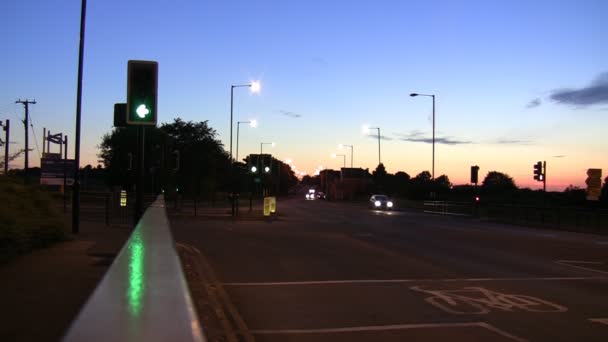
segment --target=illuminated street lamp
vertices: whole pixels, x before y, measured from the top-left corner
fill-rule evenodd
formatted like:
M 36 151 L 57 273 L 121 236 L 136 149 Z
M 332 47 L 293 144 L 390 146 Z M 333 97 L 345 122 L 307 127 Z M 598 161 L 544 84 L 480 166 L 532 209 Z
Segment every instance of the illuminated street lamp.
M 434 179 L 435 161 L 435 95 L 433 94 L 425 94 L 411 93 L 410 95 L 411 97 L 422 96 L 432 97 L 432 107 L 433 111 L 432 122 L 432 179 Z
M 365 124 L 362 128 L 362 132 L 365 134 L 368 134 L 370 130 L 376 129 L 377 130 L 378 146 L 378 151 L 379 165 L 381 162 L 381 146 L 380 142 L 381 136 L 380 131 L 380 127 L 370 127 L 366 125 Z
M 239 160 L 238 155 L 239 157 L 239 134 L 240 124 L 244 124 L 247 123 L 253 128 L 257 127 L 257 121 L 255 120 L 251 120 L 249 121 L 241 121 L 237 122 L 237 131 L 236 150 L 236 156 L 235 160 L 237 161 Z
M 351 168 L 353 168 L 353 163 L 354 147 L 353 145 L 339 144 L 339 149 L 344 149 L 342 148 L 346 147 L 350 148 L 351 152 Z
M 334 154 L 336 153 L 332 154 L 332 158 L 335 159 L 339 156 L 342 156 L 343 157 L 343 161 L 344 169 L 346 166 L 346 155 L 342 154 Z
M 261 90 L 261 85 L 259 81 L 253 81 L 249 84 L 235 85 L 231 85 L 231 91 L 230 118 L 230 158 L 231 162 L 233 161 L 232 144 L 233 139 L 232 135 L 233 129 L 233 96 L 234 88 L 245 87 L 249 87 L 251 92 L 254 93 L 259 93 Z
M 266 145 L 270 145 L 274 148 L 275 147 L 275 143 L 273 142 L 263 142 L 261 143 L 260 144 L 260 155 L 263 154 L 263 146 Z

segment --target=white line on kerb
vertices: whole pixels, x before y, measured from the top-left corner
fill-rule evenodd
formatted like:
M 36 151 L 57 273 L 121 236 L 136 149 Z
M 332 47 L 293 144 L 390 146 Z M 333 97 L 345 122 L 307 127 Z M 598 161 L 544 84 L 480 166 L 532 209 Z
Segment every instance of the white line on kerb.
M 604 262 L 590 261 L 589 261 L 571 260 L 557 260 L 557 262 L 566 263 L 572 263 L 583 264 L 587 264 L 602 265 L 603 263 Z
M 595 262 L 585 261 L 563 260 L 556 260 L 555 263 L 565 266 L 584 270 L 597 273 L 608 274 L 608 272 L 601 270 L 600 270 L 593 268 L 576 265 L 577 264 L 585 264 L 602 265 L 605 263 L 601 262 L 597 263 Z
M 231 282 L 223 283 L 224 286 L 276 286 L 321 285 L 348 284 L 379 284 L 402 283 L 435 282 L 481 282 L 504 281 L 561 281 L 584 280 L 608 280 L 608 277 L 530 277 L 526 278 L 460 278 L 438 279 L 380 279 L 358 280 L 336 280 L 314 281 L 302 281 L 280 282 Z
M 276 330 L 270 329 L 254 330 L 250 330 L 251 333 L 256 334 L 318 334 L 354 332 L 373 331 L 402 330 L 428 328 L 448 328 L 471 327 L 480 327 L 516 341 L 523 342 L 527 340 L 508 333 L 495 327 L 490 324 L 483 322 L 470 322 L 466 323 L 433 323 L 411 324 L 383 325 L 334 328 L 308 329 L 280 329 Z

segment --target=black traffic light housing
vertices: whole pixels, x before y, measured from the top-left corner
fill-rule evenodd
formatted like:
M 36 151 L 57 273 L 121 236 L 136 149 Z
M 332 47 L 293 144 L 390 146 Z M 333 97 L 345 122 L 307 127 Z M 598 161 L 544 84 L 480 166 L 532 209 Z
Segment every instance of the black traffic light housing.
M 543 165 L 541 161 L 539 161 L 535 164 L 534 165 L 534 179 L 538 181 L 543 181 L 544 177 L 543 169 Z
M 470 181 L 472 184 L 478 184 L 478 176 L 479 166 L 475 165 L 476 166 L 471 166 L 471 170 Z
M 128 125 L 157 125 L 157 99 L 158 77 L 158 63 L 154 61 L 144 61 L 128 60 L 128 67 L 127 94 L 126 119 Z

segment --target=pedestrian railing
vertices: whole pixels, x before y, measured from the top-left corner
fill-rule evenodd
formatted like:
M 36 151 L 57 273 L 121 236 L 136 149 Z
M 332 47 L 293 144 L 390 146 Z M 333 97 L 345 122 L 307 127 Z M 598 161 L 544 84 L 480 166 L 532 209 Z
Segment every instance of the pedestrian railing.
M 194 308 L 171 235 L 163 198 L 159 197 L 146 211 L 123 248 L 69 329 L 63 341 L 204 341 L 205 339 Z

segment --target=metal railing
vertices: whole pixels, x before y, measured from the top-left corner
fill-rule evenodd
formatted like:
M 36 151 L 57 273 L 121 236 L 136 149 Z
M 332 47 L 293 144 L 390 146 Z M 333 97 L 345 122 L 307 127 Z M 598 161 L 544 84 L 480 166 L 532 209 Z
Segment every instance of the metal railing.
M 63 340 L 67 342 L 72 341 L 206 341 L 197 317 L 174 245 L 170 230 L 163 199 L 159 197 L 146 211 L 127 242 L 71 326 Z

